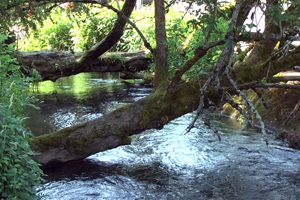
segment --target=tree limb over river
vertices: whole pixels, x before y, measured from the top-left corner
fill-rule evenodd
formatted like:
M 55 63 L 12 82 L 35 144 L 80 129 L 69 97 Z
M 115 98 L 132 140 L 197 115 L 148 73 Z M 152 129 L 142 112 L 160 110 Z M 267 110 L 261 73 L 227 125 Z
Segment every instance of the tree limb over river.
M 293 22 L 280 21 L 275 23 L 272 18 L 267 18 L 264 33 L 251 35 L 244 32 L 242 27 L 252 7 L 264 5 L 256 0 L 245 1 L 237 0 L 230 13 L 230 22 L 227 32 L 221 39 L 213 40 L 209 32 L 204 43 L 199 44 L 191 58 L 185 58 L 185 63 L 179 67 L 173 76 L 168 75 L 168 58 L 168 50 L 166 30 L 164 29 L 166 10 L 161 0 L 155 0 L 156 42 L 156 47 L 147 47 L 153 53 L 155 77 L 154 82 L 155 91 L 147 97 L 132 104 L 118 109 L 100 118 L 78 125 L 60 130 L 56 133 L 47 134 L 34 138 L 30 144 L 33 150 L 40 154 L 34 157 L 39 163 L 46 165 L 83 159 L 95 153 L 130 143 L 129 136 L 153 128 L 161 128 L 170 121 L 189 112 L 196 111 L 195 119 L 187 129 L 193 128 L 196 119 L 200 116 L 209 127 L 210 123 L 205 118 L 204 110 L 212 106 L 221 106 L 226 102 L 239 111 L 245 118 L 245 125 L 255 125 L 251 118 L 255 117 L 267 144 L 268 141 L 263 121 L 251 100 L 243 92 L 248 89 L 252 89 L 278 86 L 269 81 L 268 85 L 261 83 L 263 79 L 270 80 L 276 74 L 294 66 L 300 58 L 300 46 L 287 51 L 286 44 L 299 33 L 286 28 L 284 36 L 282 26 L 289 27 Z M 43 79 L 55 80 L 61 76 L 79 73 L 91 68 L 98 58 L 120 39 L 125 25 L 135 5 L 136 0 L 127 0 L 118 16 L 114 27 L 107 37 L 89 50 L 78 59 L 68 60 L 68 67 L 57 70 L 53 79 L 42 74 Z M 183 77 L 194 65 L 216 46 L 221 46 L 223 49 L 216 64 L 205 70 L 194 79 L 186 80 Z M 235 51 L 236 43 L 242 41 L 255 42 L 252 50 L 248 57 L 237 55 L 239 59 L 235 59 Z M 238 95 L 244 100 L 246 109 L 235 102 L 231 96 Z M 210 14 L 214 16 L 220 8 L 219 4 L 210 4 Z M 279 5 L 277 1 L 267 1 L 267 10 Z M 291 12 L 295 15 L 294 10 L 298 8 L 295 2 L 295 6 L 290 6 L 285 13 Z M 278 40 L 281 45 L 277 48 Z M 30 63 L 36 66 L 37 62 Z M 56 67 L 48 65 L 53 69 Z M 293 89 L 299 88 L 295 85 Z M 218 132 L 214 131 L 218 137 Z

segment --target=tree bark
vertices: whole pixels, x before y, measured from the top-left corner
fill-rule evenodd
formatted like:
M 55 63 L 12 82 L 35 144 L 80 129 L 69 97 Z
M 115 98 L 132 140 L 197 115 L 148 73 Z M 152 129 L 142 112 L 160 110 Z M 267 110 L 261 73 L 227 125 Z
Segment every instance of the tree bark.
M 159 129 L 172 120 L 187 113 L 194 111 L 198 106 L 200 97 L 199 86 L 204 84 L 208 77 L 202 74 L 198 79 L 189 82 L 174 84 L 172 89 L 164 90 L 157 90 L 149 96 L 139 101 L 127 106 L 121 108 L 100 118 L 78 125 L 63 129 L 56 133 L 46 134 L 41 136 L 35 137 L 30 144 L 33 150 L 39 153 L 35 158 L 38 163 L 49 166 L 60 163 L 83 159 L 95 153 L 130 143 L 130 135 L 136 134 L 148 129 L 155 128 Z M 212 87 L 208 88 L 207 99 L 214 102 L 217 105 L 221 98 L 219 93 Z M 256 80 L 260 78 L 262 74 L 258 73 L 252 78 Z M 225 90 L 233 94 L 236 92 L 229 87 Z M 245 87 L 242 85 L 243 89 L 252 88 L 251 84 Z M 292 55 L 300 56 L 300 52 Z M 238 76 L 235 80 L 239 80 Z M 273 63 L 276 67 L 276 62 Z M 288 68 L 290 66 L 284 65 Z
M 245 62 L 239 63 L 238 64 L 234 66 L 234 73 L 239 77 L 241 82 L 247 82 L 252 81 L 259 80 L 266 76 L 268 72 L 268 61 L 273 51 L 276 44 L 279 41 L 271 38 L 267 38 L 267 39 L 262 40 L 256 44 L 249 57 Z M 264 32 L 266 35 L 277 34 L 280 32 L 280 31 L 277 25 L 276 25 L 266 17 L 266 28 Z M 278 4 L 278 1 L 268 1 L 267 6 L 267 11 L 270 7 L 270 6 Z M 261 76 L 257 77 L 257 74 L 261 74 Z M 260 79 L 254 79 L 254 77 L 256 77 Z
M 30 76 L 33 76 L 33 71 L 37 71 L 41 77 L 40 76 L 40 81 L 48 80 L 55 81 L 59 78 L 77 74 L 83 72 L 130 72 L 132 73 L 148 69 L 149 64 L 152 63 L 150 59 L 145 57 L 146 52 L 142 51 L 128 53 L 126 52 L 122 52 L 110 53 L 100 58 L 95 60 L 91 60 L 89 66 L 84 68 L 80 68 L 75 71 L 72 67 L 75 63 L 76 57 L 79 57 L 81 53 L 76 56 L 69 52 L 49 51 L 43 51 L 39 52 L 18 52 L 18 61 L 22 66 L 21 70 L 26 74 Z
M 156 47 L 154 50 L 155 69 L 154 88 L 156 89 L 161 86 L 168 82 L 168 49 L 166 32 L 165 23 L 165 8 L 164 1 L 160 0 L 155 0 L 155 31 Z
M 200 89 L 199 85 L 203 85 L 208 77 L 202 75 L 196 80 L 184 83 L 180 83 L 173 85 L 174 89 L 162 90 L 157 90 L 149 96 L 132 104 L 120 108 L 102 117 L 85 123 L 60 130 L 56 133 L 46 134 L 41 136 L 35 137 L 30 144 L 32 149 L 39 154 L 33 158 L 43 165 L 48 166 L 71 161 L 83 159 L 93 154 L 122 145 L 130 144 L 130 140 L 129 136 L 136 134 L 148 129 L 155 128 L 160 129 L 170 121 L 187 113 L 194 111 L 198 107 L 199 103 L 200 95 L 199 91 Z M 210 87 L 207 94 L 207 98 L 217 104 L 222 99 L 214 88 Z M 260 73 L 257 73 L 253 80 L 260 78 Z M 236 92 L 227 87 L 228 92 L 233 94 Z M 235 78 L 239 81 L 239 76 Z M 300 52 L 296 55 L 300 56 Z M 248 89 L 246 87 L 242 89 Z

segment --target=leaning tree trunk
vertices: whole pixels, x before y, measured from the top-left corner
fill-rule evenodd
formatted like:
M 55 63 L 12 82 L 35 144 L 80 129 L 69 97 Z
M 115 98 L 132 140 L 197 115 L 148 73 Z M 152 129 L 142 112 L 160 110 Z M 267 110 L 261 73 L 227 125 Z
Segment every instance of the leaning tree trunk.
M 77 60 L 77 63 L 73 68 L 74 71 L 81 70 L 82 67 L 88 67 L 91 61 L 95 60 L 100 56 L 109 50 L 113 45 L 119 41 L 123 34 L 124 30 L 124 28 L 127 22 L 126 18 L 129 18 L 135 6 L 136 2 L 136 0 L 126 0 L 123 6 L 121 11 L 118 15 L 117 21 L 115 23 L 113 28 L 105 38 L 100 42 L 95 45 L 90 49 L 82 56 Z
M 36 70 L 41 76 L 42 80 L 55 80 L 61 77 L 77 74 L 81 72 L 85 72 L 95 70 L 95 71 L 99 70 L 99 66 L 96 70 L 95 65 L 100 66 L 102 61 L 96 60 L 111 48 L 115 44 L 119 41 L 123 34 L 124 30 L 127 20 L 130 16 L 135 6 L 136 0 L 126 0 L 120 12 L 118 12 L 118 16 L 113 28 L 104 39 L 95 45 L 79 57 L 75 57 L 71 54 L 66 52 L 60 53 L 54 54 L 56 53 L 49 54 L 52 59 L 47 58 L 47 56 L 39 54 L 35 56 L 42 56 L 38 59 L 36 58 L 32 60 L 26 58 L 34 55 L 19 54 L 19 61 L 22 65 L 24 62 L 23 72 L 32 75 L 32 72 Z M 102 5 L 107 6 L 107 4 L 103 3 L 99 2 Z M 51 74 L 47 75 L 46 69 Z M 56 59 L 56 61 L 52 61 Z
M 57 132 L 35 137 L 30 144 L 33 150 L 40 154 L 35 157 L 36 161 L 44 165 L 48 165 L 83 159 L 95 153 L 116 147 L 122 145 L 130 143 L 130 136 L 152 128 L 161 128 L 170 121 L 186 113 L 192 112 L 198 107 L 200 94 L 199 91 L 199 80 L 202 86 L 207 78 L 203 74 L 199 79 L 192 81 L 185 83 L 179 83 L 166 90 L 157 90 L 149 96 L 135 103 L 120 108 L 100 118 L 78 125 L 63 129 Z M 211 87 L 207 95 L 209 99 L 217 104 L 221 99 L 218 92 Z M 292 59 L 288 56 L 273 62 L 272 66 L 277 66 Z M 291 56 L 296 57 L 300 59 L 300 47 L 293 52 Z M 263 71 L 263 65 L 253 66 L 248 66 L 248 71 L 253 67 L 260 67 Z M 253 80 L 260 79 L 261 74 L 257 73 Z M 243 89 L 252 87 L 251 83 L 248 87 L 243 84 Z M 228 92 L 236 92 L 227 88 Z M 285 65 L 287 69 L 291 65 Z M 238 76 L 235 80 L 239 80 Z
M 83 159 L 93 154 L 122 145 L 130 143 L 130 135 L 136 134 L 151 128 L 161 128 L 170 121 L 184 114 L 192 111 L 197 107 L 199 97 L 198 93 L 199 87 L 197 81 L 184 84 L 178 85 L 175 91 L 177 91 L 172 93 L 159 90 L 144 99 L 116 110 L 104 116 L 82 124 L 63 129 L 55 133 L 51 133 L 36 137 L 30 144 L 33 150 L 40 153 L 35 157 L 36 161 L 44 165 L 48 165 Z
M 273 38 L 269 38 L 261 41 L 256 44 L 253 49 L 249 57 L 246 61 L 241 63 L 237 63 L 234 67 L 234 73 L 240 78 L 239 80 L 243 82 L 246 82 L 259 80 L 267 76 L 265 75 L 271 70 L 268 67 L 270 57 L 278 41 L 279 40 L 271 39 Z M 278 25 L 276 25 L 266 17 L 265 22 L 267 24 L 265 29 L 264 34 L 268 35 L 273 34 L 279 34 L 280 32 Z M 272 6 L 278 4 L 278 1 L 268 1 L 267 8 L 268 9 Z M 259 76 L 258 78 L 257 74 L 261 74 L 260 78 Z M 256 77 L 259 79 L 254 79 Z M 271 72 L 270 75 L 272 74 Z

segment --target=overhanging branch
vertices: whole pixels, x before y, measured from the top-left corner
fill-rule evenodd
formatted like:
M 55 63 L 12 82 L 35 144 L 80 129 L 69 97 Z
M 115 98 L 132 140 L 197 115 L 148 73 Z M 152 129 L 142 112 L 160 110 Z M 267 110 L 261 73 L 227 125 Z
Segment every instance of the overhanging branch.
M 115 43 L 119 41 L 123 34 L 124 28 L 126 24 L 127 21 L 122 17 L 123 15 L 127 17 L 129 17 L 131 14 L 134 8 L 136 1 L 137 0 L 126 0 L 121 11 L 122 15 L 118 15 L 118 17 L 113 28 L 105 38 L 100 42 L 95 45 L 90 49 L 81 57 L 77 60 L 76 66 L 74 66 L 74 69 L 77 70 L 77 68 L 84 67 L 88 66 L 89 62 L 96 59 L 101 55 L 111 48 Z M 105 5 L 107 4 L 102 4 Z
M 144 42 L 144 46 L 153 53 L 154 51 L 154 50 L 143 34 L 133 22 L 125 15 L 120 11 L 112 6 L 107 4 L 104 4 L 100 3 L 100 5 L 101 5 L 108 8 L 109 9 L 110 9 L 119 15 L 129 23 L 137 32 L 143 41 Z

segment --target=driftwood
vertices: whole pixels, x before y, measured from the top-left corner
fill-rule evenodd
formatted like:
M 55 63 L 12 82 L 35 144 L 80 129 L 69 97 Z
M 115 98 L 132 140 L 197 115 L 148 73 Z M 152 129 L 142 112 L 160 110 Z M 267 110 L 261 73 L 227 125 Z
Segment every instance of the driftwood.
M 145 57 L 146 53 L 147 52 L 141 51 L 129 53 L 124 52 L 108 53 L 95 60 L 91 61 L 88 66 L 84 67 L 79 70 L 74 68 L 75 62 L 73 62 L 83 54 L 81 53 L 72 54 L 71 52 L 53 51 L 41 51 L 37 52 L 18 52 L 18 60 L 22 67 L 22 71 L 29 76 L 33 76 L 39 80 L 50 80 L 55 81 L 59 78 L 77 74 L 81 72 L 129 72 L 133 73 L 144 70 L 148 69 L 149 64 L 152 63 L 150 59 Z

